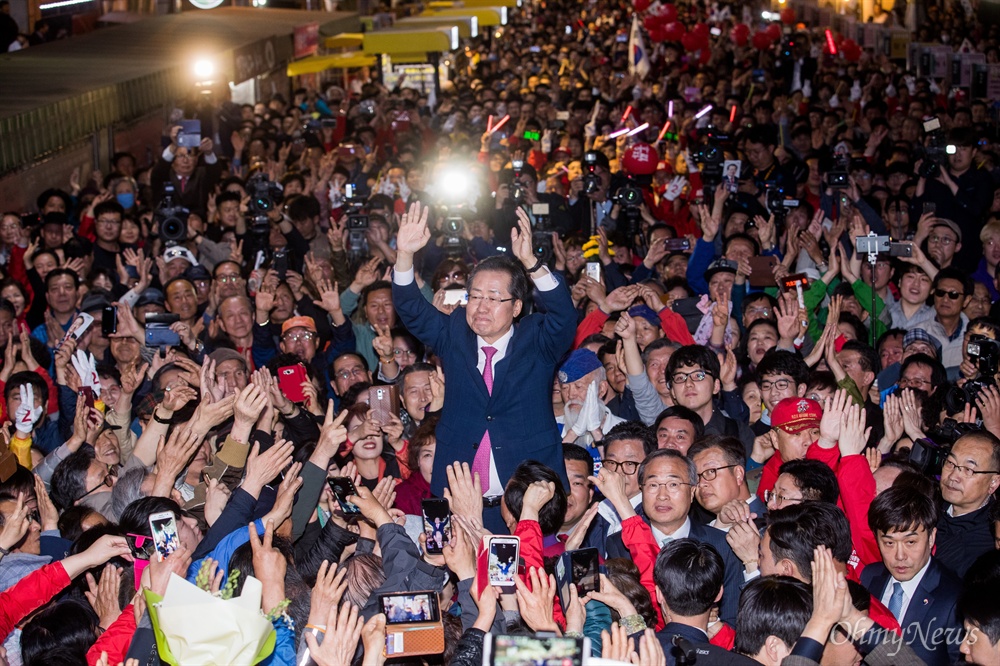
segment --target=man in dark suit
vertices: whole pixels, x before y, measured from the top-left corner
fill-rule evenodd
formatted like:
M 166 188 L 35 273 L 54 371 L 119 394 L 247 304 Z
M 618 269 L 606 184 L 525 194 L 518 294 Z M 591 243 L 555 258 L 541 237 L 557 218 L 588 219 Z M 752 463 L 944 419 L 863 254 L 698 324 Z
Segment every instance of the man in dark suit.
M 893 486 L 876 497 L 869 509 L 868 520 L 882 556 L 882 562 L 867 565 L 861 574 L 861 581 L 874 597 L 880 599 L 899 622 L 903 630 L 903 639 L 928 666 L 943 666 L 957 661 L 964 629 L 956 610 L 961 583 L 958 578 L 938 563 L 932 555 L 938 518 L 936 505 L 932 498 L 909 485 Z
M 628 546 L 635 538 L 634 521 L 638 519 L 646 523 L 651 534 L 653 539 L 661 548 L 677 539 L 690 538 L 710 545 L 716 550 L 724 564 L 724 587 L 719 608 L 720 618 L 734 626 L 737 615 L 740 591 L 744 583 L 743 565 L 727 542 L 725 532 L 692 521 L 688 514 L 692 505 L 697 476 L 693 463 L 674 449 L 660 449 L 649 454 L 637 471 L 642 492 L 642 505 L 640 510 L 633 509 L 624 491 L 624 482 L 619 483 L 620 474 L 603 467 L 596 481 L 599 489 L 614 505 L 622 519 L 622 531 L 607 537 L 607 558 L 622 557 L 633 559 L 641 570 L 649 564 L 634 556 Z
M 468 275 L 468 306 L 458 308 L 449 316 L 440 312 L 420 294 L 413 276 L 413 256 L 431 239 L 427 224 L 428 210 L 416 202 L 403 217 L 397 237 L 397 251 L 392 298 L 402 323 L 441 358 L 447 387 L 441 419 L 437 427 L 437 448 L 431 482 L 432 493 L 441 497 L 446 483 L 445 466 L 457 461 L 471 464 L 472 472 L 479 475 L 487 507 L 498 507 L 506 483 L 521 461 L 528 456 L 556 471 L 567 488 L 560 438 L 551 406 L 552 379 L 557 364 L 573 342 L 577 318 L 567 286 L 557 281 L 533 253 L 530 222 L 525 212 L 518 210 L 518 228 L 512 231 L 511 245 L 517 262 L 505 256 L 487 258 Z M 527 277 L 532 279 L 545 314 L 532 314 L 514 323 L 531 291 Z
M 221 166 L 214 152 L 214 146 L 211 138 L 205 136 L 197 149 L 177 146 L 177 142 L 180 126 L 174 126 L 171 131 L 171 143 L 163 152 L 161 158 L 154 166 L 150 175 L 154 201 L 154 206 L 161 202 L 168 185 L 173 187 L 173 201 L 191 211 L 205 211 L 207 207 L 208 197 L 213 195 L 215 187 L 221 176 Z
M 670 618 L 663 629 L 656 634 L 663 648 L 667 666 L 696 663 L 700 666 L 756 664 L 753 660 L 711 644 L 707 634 L 708 621 L 712 607 L 722 598 L 725 567 L 721 556 L 711 545 L 689 538 L 683 538 L 669 542 L 658 555 L 654 571 L 657 601 L 664 615 Z
M 689 449 L 687 455 L 695 465 L 698 475 L 698 482 L 695 489 L 697 504 L 707 519 L 702 522 L 725 532 L 736 522 L 746 522 L 752 517 L 759 528 L 765 526 L 767 506 L 758 498 L 751 494 L 746 479 L 746 458 L 742 442 L 736 438 L 716 435 L 708 435 L 697 440 Z

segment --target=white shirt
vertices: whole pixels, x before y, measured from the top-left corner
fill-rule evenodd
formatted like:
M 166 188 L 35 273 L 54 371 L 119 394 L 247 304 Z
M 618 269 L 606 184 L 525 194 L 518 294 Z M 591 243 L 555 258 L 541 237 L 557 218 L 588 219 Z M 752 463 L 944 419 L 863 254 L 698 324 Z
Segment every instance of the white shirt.
M 691 522 L 689 516 L 682 525 L 671 534 L 664 534 L 657 528 L 651 524 L 650 526 L 654 538 L 661 548 L 665 546 L 670 541 L 687 538 L 690 536 Z
M 486 346 L 492 346 L 497 350 L 491 359 L 494 381 L 496 377 L 495 369 L 498 362 L 504 358 L 513 334 L 513 325 L 501 337 L 492 344 L 488 343 L 481 337 L 477 335 L 477 368 L 481 375 L 485 369 L 486 355 L 482 348 Z M 503 494 L 504 486 L 500 480 L 496 465 L 495 457 L 491 448 L 490 457 L 490 467 L 489 490 L 484 497 L 495 497 Z M 549 291 L 558 287 L 558 282 L 550 272 L 546 271 L 542 276 L 532 278 L 534 285 L 541 291 Z M 414 269 L 406 271 L 393 271 L 393 282 L 400 286 L 406 286 L 414 282 Z
M 898 581 L 893 577 L 891 577 L 880 600 L 888 609 L 890 599 L 894 588 L 894 583 L 899 582 L 903 590 L 903 599 L 897 619 L 901 625 L 914 595 L 922 579 L 926 573 L 930 563 L 930 558 L 924 566 L 913 578 L 908 581 Z
M 605 518 L 609 525 L 607 532 L 607 537 L 621 531 L 622 519 L 609 500 L 605 499 L 599 504 L 598 514 Z M 634 510 L 638 508 L 642 501 L 642 493 L 640 492 L 630 499 L 630 503 Z

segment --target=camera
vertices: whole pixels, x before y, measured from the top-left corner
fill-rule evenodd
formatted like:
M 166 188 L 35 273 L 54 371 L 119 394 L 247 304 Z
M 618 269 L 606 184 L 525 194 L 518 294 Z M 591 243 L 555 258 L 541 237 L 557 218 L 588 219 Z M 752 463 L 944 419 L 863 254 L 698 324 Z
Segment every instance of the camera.
M 962 386 L 954 386 L 949 389 L 945 397 L 946 408 L 952 413 L 961 412 L 967 404 L 976 405 L 979 395 L 985 388 L 996 385 L 996 376 L 1000 369 L 1000 342 L 980 334 L 972 334 L 966 346 L 966 352 L 970 362 L 976 366 L 978 373 L 977 377 L 968 381 Z
M 174 187 L 168 183 L 165 187 L 163 198 L 154 212 L 154 218 L 158 223 L 160 237 L 168 244 L 183 243 L 187 238 L 187 218 L 190 212 L 174 200 L 175 192 Z
M 954 147 L 946 146 L 944 133 L 940 121 L 937 117 L 933 117 L 923 122 L 923 127 L 928 139 L 923 150 L 923 160 L 918 171 L 918 176 L 927 179 L 932 179 L 938 176 L 942 167 L 945 163 L 949 152 L 954 152 Z
M 602 188 L 601 180 L 596 171 L 598 164 L 598 157 L 596 152 L 589 151 L 584 154 L 583 160 L 583 164 L 586 170 L 582 180 L 583 184 L 583 192 L 586 194 L 593 194 L 599 192 Z
M 910 451 L 909 460 L 918 466 L 921 472 L 928 476 L 935 477 L 940 476 L 943 464 L 957 439 L 969 433 L 980 431 L 980 427 L 974 424 L 959 422 L 952 418 L 945 418 L 941 425 L 935 427 L 928 431 L 928 437 L 914 441 Z
M 274 211 L 283 199 L 283 187 L 278 183 L 270 181 L 268 175 L 263 173 L 257 173 L 246 182 L 246 190 L 249 196 L 248 214 L 248 222 L 250 222 L 250 232 L 259 236 L 266 236 L 270 231 L 269 214 Z
M 765 196 L 766 206 L 770 214 L 774 216 L 776 223 L 780 226 L 787 216 L 789 210 L 798 207 L 800 204 L 799 200 L 787 198 L 784 189 L 779 185 L 773 185 L 766 188 Z
M 515 207 L 521 206 L 526 201 L 526 193 L 524 188 L 520 181 L 520 179 L 524 165 L 524 161 L 519 159 L 512 160 L 513 179 L 510 188 L 510 195 L 508 199 L 508 205 Z
M 553 255 L 552 231 L 549 216 L 550 212 L 548 203 L 537 203 L 532 205 L 532 215 L 535 219 L 532 234 L 532 246 L 534 255 L 547 264 Z
M 710 125 L 699 132 L 699 142 L 691 151 L 691 160 L 699 165 L 706 193 L 713 192 L 722 180 L 723 166 L 725 159 L 724 142 L 728 141 L 728 137 L 719 133 L 715 127 Z
M 465 228 L 465 221 L 463 217 L 456 212 L 445 209 L 446 216 L 441 227 L 443 238 L 442 246 L 448 256 L 454 257 L 464 255 L 466 250 L 466 243 L 462 235 Z

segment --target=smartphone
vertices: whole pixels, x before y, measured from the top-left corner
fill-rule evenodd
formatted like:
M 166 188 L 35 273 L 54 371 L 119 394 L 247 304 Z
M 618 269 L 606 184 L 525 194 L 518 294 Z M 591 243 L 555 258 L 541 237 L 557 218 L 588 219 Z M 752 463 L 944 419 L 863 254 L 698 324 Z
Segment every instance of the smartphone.
M 127 533 L 126 537 L 132 556 L 137 559 L 146 560 L 150 560 L 155 552 L 155 546 L 152 538 L 147 536 Z
M 380 610 L 386 617 L 386 624 L 414 624 L 440 621 L 440 612 L 437 593 L 432 591 L 424 591 L 420 592 L 397 592 L 380 594 L 378 598 Z
M 904 242 L 892 242 L 890 245 L 890 257 L 912 257 L 912 243 Z
M 560 121 L 565 122 L 569 120 L 570 115 L 569 111 L 557 111 L 556 116 L 556 120 Z
M 923 203 L 922 213 L 925 215 L 929 214 L 934 215 L 936 212 L 936 203 L 928 201 Z
M 369 388 L 368 394 L 369 398 L 370 414 L 373 423 L 382 426 L 390 424 L 392 419 L 390 415 L 399 416 L 399 400 L 397 391 L 395 386 L 384 385 Z
M 578 597 L 582 598 L 591 592 L 600 591 L 600 567 L 599 554 L 596 548 L 587 548 L 564 552 L 556 562 L 555 571 L 557 583 L 557 589 L 564 608 L 570 601 L 570 585 L 575 585 Z
M 304 365 L 300 364 L 289 366 L 278 367 L 278 382 L 279 388 L 284 396 L 294 403 L 301 403 L 305 402 L 307 396 L 301 387 L 302 383 L 308 381 L 308 377 Z
M 179 334 L 165 326 L 149 326 L 147 318 L 147 325 L 145 329 L 145 345 L 150 348 L 159 347 L 180 346 L 180 341 Z
M 95 407 L 95 396 L 92 388 L 88 386 L 84 386 L 79 388 L 79 396 L 84 399 L 85 403 L 88 408 L 92 408 Z
M 595 281 L 600 282 L 601 276 L 601 262 L 587 262 L 586 267 L 586 275 Z
M 344 196 L 346 199 L 350 199 L 354 197 L 354 187 L 351 183 L 344 184 Z M 353 153 L 353 149 L 351 152 Z
M 444 293 L 444 305 L 468 305 L 468 292 L 464 289 L 446 289 Z
M 487 566 L 489 585 L 500 588 L 506 593 L 512 593 L 516 588 L 515 579 L 518 574 L 519 552 L 519 538 L 510 536 L 495 536 L 489 540 Z
M 444 632 L 437 593 L 432 591 L 381 593 L 378 598 L 380 611 L 386 616 L 385 656 L 389 658 L 436 654 L 442 653 L 445 648 Z
M 450 519 L 451 515 L 448 499 L 425 499 L 421 501 L 423 521 L 423 527 L 426 540 L 426 552 L 430 554 L 440 554 L 446 544 L 450 541 L 451 533 Z
M 117 332 L 117 311 L 116 306 L 110 305 L 104 307 L 102 313 L 102 334 L 106 337 Z
M 185 147 L 191 149 L 195 149 L 199 147 L 202 139 L 201 132 L 201 121 L 196 119 L 194 120 L 183 120 L 180 122 L 181 128 L 177 136 L 177 143 L 178 147 Z
M 348 477 L 331 477 L 326 480 L 339 504 L 342 512 L 346 516 L 357 516 L 361 513 L 359 508 L 351 502 L 347 501 L 347 497 L 354 495 L 357 496 L 357 490 L 352 480 Z
M 166 558 L 180 546 L 175 518 L 173 512 L 165 511 L 152 514 L 148 518 L 154 547 L 161 559 Z
M 283 282 L 286 280 L 288 267 L 287 249 L 281 248 L 275 250 L 271 268 L 277 273 L 279 280 Z
M 663 240 L 667 252 L 683 252 L 691 250 L 691 244 L 689 238 L 668 238 Z
M 628 34 L 620 34 L 616 36 L 616 42 L 619 43 L 627 43 L 629 38 Z
M 777 256 L 754 256 L 749 258 L 751 273 L 748 279 L 751 287 L 772 287 L 777 285 L 772 268 L 778 264 Z
M 588 638 L 560 637 L 552 635 L 496 635 L 488 633 L 484 642 L 483 666 L 521 666 L 525 664 L 557 664 L 561 666 L 583 666 L 584 655 L 590 655 L 590 642 Z

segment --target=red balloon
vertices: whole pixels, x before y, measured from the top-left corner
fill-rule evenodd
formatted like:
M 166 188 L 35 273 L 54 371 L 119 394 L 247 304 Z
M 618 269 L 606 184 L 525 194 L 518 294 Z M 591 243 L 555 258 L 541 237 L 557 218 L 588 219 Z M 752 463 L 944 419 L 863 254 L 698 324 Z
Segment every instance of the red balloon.
M 651 31 L 655 29 L 659 26 L 659 22 L 655 16 L 646 16 L 643 21 L 643 24 L 647 31 Z
M 702 46 L 701 37 L 692 32 L 684 35 L 681 39 L 682 46 L 684 47 L 685 51 L 692 52 L 699 50 Z
M 700 65 L 707 65 L 711 58 L 711 50 L 707 48 L 703 48 L 700 52 Z
M 671 4 L 667 4 L 661 8 L 660 13 L 664 16 L 667 23 L 671 22 L 676 21 L 677 17 L 677 10 L 675 5 Z
M 686 32 L 684 25 L 675 21 L 667 24 L 664 29 L 666 40 L 671 41 L 681 41 Z
M 856 62 L 860 60 L 862 49 L 853 39 L 845 39 L 840 47 L 841 52 L 844 56 L 845 60 L 849 62 Z
M 661 27 L 657 27 L 649 31 L 649 37 L 651 43 L 659 43 L 663 42 L 668 41 L 667 36 L 665 30 Z
M 738 46 L 743 47 L 747 45 L 750 33 L 749 27 L 744 24 L 736 24 L 731 31 L 731 36 L 733 40 Z
M 710 29 L 707 23 L 697 23 L 692 30 L 692 33 L 707 38 L 710 33 Z
M 640 13 L 645 12 L 649 8 L 651 4 L 651 0 L 634 0 L 634 7 L 636 11 Z
M 796 19 L 796 13 L 794 9 L 790 7 L 787 7 L 780 12 L 780 18 L 782 23 L 787 25 L 791 25 L 795 23 Z
M 754 48 L 762 51 L 768 49 L 773 45 L 773 41 L 767 33 L 762 31 L 759 31 L 754 34 L 751 42 Z
M 765 29 L 765 34 L 769 37 L 772 42 L 776 42 L 780 40 L 782 36 L 782 31 L 781 26 L 777 23 L 772 23 Z

